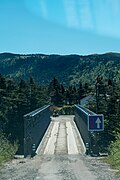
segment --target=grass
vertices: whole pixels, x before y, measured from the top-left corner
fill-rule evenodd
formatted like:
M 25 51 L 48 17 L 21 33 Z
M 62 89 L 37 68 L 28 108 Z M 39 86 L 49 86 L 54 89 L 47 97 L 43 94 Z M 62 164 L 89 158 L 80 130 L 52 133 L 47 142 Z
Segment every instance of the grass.
M 57 111 L 56 112 L 60 115 L 73 115 L 74 113 L 74 105 L 65 105 L 60 107 L 56 106 L 52 106 L 51 108 L 51 112 Z
M 3 134 L 0 134 L 0 165 L 1 165 L 5 162 L 13 158 L 18 149 L 18 144 L 17 143 L 11 144 Z
M 106 157 L 105 162 L 109 163 L 113 169 L 117 169 L 118 171 L 117 175 L 118 174 L 120 177 L 120 133 L 116 135 L 118 136 L 117 137 L 115 142 L 111 143 L 110 147 L 109 148 L 109 154 L 107 158 Z

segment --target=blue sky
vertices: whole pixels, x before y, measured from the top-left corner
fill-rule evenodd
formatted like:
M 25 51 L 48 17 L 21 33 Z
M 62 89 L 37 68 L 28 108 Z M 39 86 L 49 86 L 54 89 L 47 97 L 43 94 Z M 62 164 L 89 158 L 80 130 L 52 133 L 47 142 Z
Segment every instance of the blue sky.
M 120 0 L 0 0 L 0 52 L 9 52 L 26 54 L 29 53 L 61 54 L 90 54 L 110 52 L 120 52 Z

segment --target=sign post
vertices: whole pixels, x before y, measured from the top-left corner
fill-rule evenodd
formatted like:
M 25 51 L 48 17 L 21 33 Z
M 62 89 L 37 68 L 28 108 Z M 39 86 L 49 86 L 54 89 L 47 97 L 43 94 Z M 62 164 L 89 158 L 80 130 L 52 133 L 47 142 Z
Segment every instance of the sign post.
M 88 131 L 103 131 L 104 129 L 104 116 L 102 115 L 89 115 L 88 118 Z

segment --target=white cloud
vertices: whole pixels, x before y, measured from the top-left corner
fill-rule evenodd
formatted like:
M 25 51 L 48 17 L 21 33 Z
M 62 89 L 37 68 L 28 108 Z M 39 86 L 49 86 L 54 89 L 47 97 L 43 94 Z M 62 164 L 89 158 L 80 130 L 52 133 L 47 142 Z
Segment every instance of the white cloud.
M 48 13 L 46 4 L 45 0 L 39 0 L 40 9 L 41 15 L 45 18 L 49 17 L 48 16 Z
M 90 4 L 89 0 L 63 0 L 65 13 L 66 15 L 67 24 L 70 28 L 71 27 L 82 29 L 86 29 L 90 30 L 94 28 L 94 22 L 92 16 L 92 9 L 90 8 Z
M 76 4 L 75 0 L 63 0 L 64 8 L 66 16 L 67 25 L 70 27 L 80 28 L 79 27 L 80 25 L 79 20 L 77 14 L 76 8 Z
M 90 7 L 90 1 L 88 0 L 82 0 L 80 1 L 78 0 L 78 8 L 79 16 L 80 20 L 81 28 L 91 30 L 94 28 L 94 20 L 92 16 L 92 7 Z

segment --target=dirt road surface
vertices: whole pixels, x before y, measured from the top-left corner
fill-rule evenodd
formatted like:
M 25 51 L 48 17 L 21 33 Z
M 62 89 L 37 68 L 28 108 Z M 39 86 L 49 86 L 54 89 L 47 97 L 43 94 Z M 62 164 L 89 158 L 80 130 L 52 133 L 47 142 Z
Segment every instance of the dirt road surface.
M 111 169 L 110 169 L 109 165 L 106 164 L 101 161 L 102 158 L 86 156 L 85 153 L 85 148 L 81 137 L 73 120 L 73 116 L 60 116 L 53 119 L 43 139 L 36 152 L 38 154 L 33 158 L 19 159 L 15 159 L 10 162 L 5 164 L 4 168 L 0 172 L 0 180 L 119 180 L 120 178 L 115 175 L 116 171 Z

